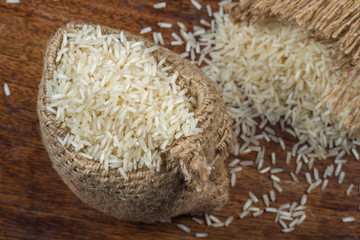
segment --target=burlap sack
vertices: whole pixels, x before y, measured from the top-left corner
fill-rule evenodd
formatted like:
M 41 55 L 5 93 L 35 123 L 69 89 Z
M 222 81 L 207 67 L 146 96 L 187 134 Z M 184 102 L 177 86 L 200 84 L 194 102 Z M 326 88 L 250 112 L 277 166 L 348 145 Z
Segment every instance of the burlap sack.
M 222 207 L 227 202 L 229 180 L 223 161 L 231 150 L 233 143 L 231 124 L 221 97 L 205 75 L 196 67 L 164 47 L 157 50 L 153 54 L 158 61 L 163 57 L 167 59 L 165 65 L 173 66 L 172 71 L 179 71 L 178 84 L 183 88 L 187 88 L 192 96 L 198 99 L 198 106 L 195 110 L 195 115 L 199 120 L 199 127 L 203 128 L 203 133 L 193 136 L 179 139 L 162 152 L 163 162 L 160 173 L 145 169 L 127 173 L 129 180 L 124 180 L 116 169 L 105 170 L 102 164 L 82 157 L 71 147 L 67 149 L 59 143 L 58 137 L 64 138 L 69 130 L 61 128 L 61 124 L 57 123 L 53 114 L 46 110 L 46 105 L 49 101 L 45 85 L 46 81 L 53 78 L 55 67 L 56 53 L 61 44 L 63 33 L 82 28 L 83 24 L 70 23 L 58 30 L 48 43 L 44 61 L 43 73 L 39 89 L 37 109 L 40 123 L 40 127 L 44 145 L 50 156 L 53 166 L 66 184 L 81 200 L 93 207 L 107 214 L 123 220 L 136 221 L 154 221 L 184 214 L 196 214 L 204 212 L 211 212 Z M 128 40 L 143 40 L 148 48 L 155 44 L 140 37 L 124 32 Z M 102 27 L 103 34 L 120 33 L 120 30 Z
M 272 17 L 279 21 L 288 21 L 314 33 L 319 40 L 333 41 L 335 44 L 336 55 L 333 56 L 337 65 L 334 70 L 341 67 L 346 68 L 347 75 L 335 85 L 326 100 L 332 103 L 333 113 L 337 114 L 342 111 L 346 111 L 347 116 L 345 122 L 345 127 L 360 138 L 360 98 L 356 99 L 354 98 L 359 95 L 360 83 L 360 13 L 360 1 L 354 0 L 252 0 L 248 0 L 242 3 L 236 3 L 230 4 L 225 8 L 233 22 L 243 21 L 254 22 L 268 17 Z

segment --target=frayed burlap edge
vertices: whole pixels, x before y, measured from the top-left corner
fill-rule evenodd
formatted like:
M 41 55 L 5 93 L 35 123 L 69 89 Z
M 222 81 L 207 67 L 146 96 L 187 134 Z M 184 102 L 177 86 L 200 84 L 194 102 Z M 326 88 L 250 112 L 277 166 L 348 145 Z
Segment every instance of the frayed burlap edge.
M 354 133 L 355 135 L 360 136 L 360 113 L 359 109 L 360 103 L 360 98 L 354 101 L 354 98 L 359 95 L 360 83 L 360 1 L 350 0 L 339 1 L 337 0 L 248 0 L 242 3 L 236 3 L 230 4 L 226 7 L 226 11 L 230 13 L 230 17 L 234 22 L 243 21 L 256 21 L 268 17 L 274 17 L 280 21 L 285 20 L 302 27 L 307 30 L 312 32 L 320 40 L 328 40 L 334 42 L 336 54 L 334 57 L 336 64 L 335 70 L 341 67 L 345 68 L 347 72 L 346 76 L 335 85 L 326 100 L 332 103 L 333 113 L 337 114 L 347 109 L 347 116 L 344 123 L 346 128 Z
M 56 53 L 60 46 L 64 33 L 79 30 L 83 27 L 83 23 L 70 23 L 60 28 L 49 41 L 44 59 L 43 73 L 39 89 L 37 109 L 38 113 L 43 143 L 49 153 L 53 166 L 70 189 L 83 201 L 93 207 L 107 214 L 122 220 L 137 221 L 154 221 L 176 216 L 182 214 L 197 214 L 205 212 L 211 212 L 220 208 L 225 204 L 228 198 L 228 191 L 229 179 L 223 162 L 232 149 L 233 143 L 231 123 L 220 95 L 204 74 L 196 67 L 167 49 L 161 48 L 152 53 L 158 61 L 165 56 L 166 60 L 165 65 L 173 66 L 172 71 L 179 71 L 178 86 L 189 89 L 189 94 L 198 100 L 198 105 L 194 112 L 199 121 L 198 125 L 204 132 L 194 136 L 179 139 L 163 151 L 163 164 L 160 172 L 148 170 L 141 170 L 127 173 L 129 180 L 124 180 L 116 169 L 105 170 L 102 164 L 82 157 L 72 148 L 66 148 L 59 143 L 58 137 L 64 138 L 69 130 L 61 128 L 61 124 L 55 120 L 55 116 L 45 109 L 49 100 L 46 91 L 46 81 L 52 79 L 55 68 Z M 125 31 L 124 33 L 128 40 L 143 41 L 148 48 L 155 45 L 151 42 Z M 107 27 L 102 27 L 103 34 L 117 34 L 121 31 Z

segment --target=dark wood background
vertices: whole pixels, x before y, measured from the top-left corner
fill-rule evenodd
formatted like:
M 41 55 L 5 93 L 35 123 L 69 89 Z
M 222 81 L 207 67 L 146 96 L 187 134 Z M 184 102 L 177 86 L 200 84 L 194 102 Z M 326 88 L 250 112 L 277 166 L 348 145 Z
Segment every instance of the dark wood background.
M 283 234 L 279 225 L 273 222 L 274 215 L 267 213 L 257 218 L 249 217 L 242 220 L 235 219 L 229 227 L 222 229 L 209 227 L 192 222 L 188 216 L 182 216 L 174 219 L 172 224 L 138 224 L 122 222 L 107 216 L 87 206 L 74 196 L 51 167 L 48 155 L 41 143 L 36 110 L 36 99 L 42 68 L 42 60 L 48 38 L 61 26 L 70 21 L 80 21 L 88 23 L 97 23 L 138 33 L 143 27 L 152 26 L 154 31 L 159 30 L 156 26 L 157 21 L 171 22 L 182 21 L 189 26 L 198 25 L 201 18 L 208 18 L 205 9 L 198 11 L 190 4 L 190 0 L 168 1 L 166 9 L 156 10 L 151 7 L 157 1 L 137 0 L 100 0 L 94 1 L 72 0 L 47 1 L 21 0 L 21 4 L 6 4 L 5 0 L 1 0 L 0 5 L 0 187 L 0 239 L 192 239 L 195 232 L 207 232 L 212 239 L 357 239 L 360 232 L 360 213 L 357 208 L 360 204 L 358 190 L 360 166 L 351 156 L 346 158 L 351 161 L 342 168 L 347 172 L 344 183 L 340 186 L 334 177 L 330 178 L 329 185 L 325 193 L 321 193 L 319 188 L 309 195 L 308 201 L 307 218 L 303 224 L 290 234 Z M 231 215 L 238 215 L 244 202 L 247 198 L 247 191 L 252 190 L 258 197 L 272 189 L 267 175 L 259 175 L 254 167 L 244 167 L 244 171 L 239 174 L 236 188 L 231 189 L 231 197 L 224 209 L 215 214 L 224 220 Z M 303 175 L 307 168 L 304 166 L 300 176 L 301 184 L 295 184 L 288 176 L 288 171 L 295 169 L 294 160 L 290 167 L 284 164 L 285 155 L 277 144 L 266 144 L 268 149 L 277 153 L 278 165 L 285 168 L 287 172 L 279 174 L 284 192 L 278 195 L 276 206 L 299 199 L 307 187 Z M 280 132 L 279 127 L 276 132 L 285 139 L 288 151 L 295 141 L 291 136 Z M 178 229 L 175 223 L 184 223 L 192 229 L 192 233 L 187 234 Z M 345 191 L 350 183 L 355 183 L 354 191 L 350 197 L 345 197 Z M 341 217 L 354 216 L 358 222 L 342 224 Z M 6 97 L 2 88 L 5 81 L 10 86 L 11 96 Z M 333 160 L 327 160 L 316 164 L 322 175 L 324 167 Z M 172 30 L 162 29 L 165 40 L 169 44 Z M 217 1 L 198 1 L 216 8 Z M 255 154 L 248 154 L 245 159 L 255 159 Z M 166 45 L 174 51 L 182 52 L 180 47 L 176 48 Z M 266 154 L 266 165 L 269 165 L 269 154 Z M 145 35 L 151 40 L 151 34 Z

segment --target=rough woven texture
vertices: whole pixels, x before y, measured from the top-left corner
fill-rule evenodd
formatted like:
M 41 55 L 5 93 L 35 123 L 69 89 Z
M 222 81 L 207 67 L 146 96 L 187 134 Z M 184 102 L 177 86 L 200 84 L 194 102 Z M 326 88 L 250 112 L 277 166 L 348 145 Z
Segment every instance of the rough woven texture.
M 49 100 L 46 91 L 46 81 L 52 79 L 55 68 L 56 53 L 61 44 L 63 33 L 82 28 L 83 24 L 77 23 L 69 23 L 64 27 L 60 28 L 50 40 L 48 44 L 44 60 L 43 74 L 39 89 L 37 109 L 43 141 L 54 167 L 67 185 L 81 200 L 99 210 L 122 220 L 137 221 L 154 221 L 184 214 L 198 214 L 204 212 L 210 212 L 220 208 L 227 202 L 229 180 L 223 161 L 231 150 L 233 145 L 232 131 L 231 124 L 221 97 L 209 80 L 199 69 L 177 55 L 164 48 L 160 48 L 152 53 L 157 60 L 163 57 L 167 59 L 164 65 L 170 65 L 175 67 L 170 71 L 179 71 L 177 83 L 181 88 L 187 88 L 190 95 L 198 99 L 198 106 L 195 110 L 195 117 L 199 119 L 198 127 L 203 128 L 203 133 L 177 140 L 163 151 L 162 156 L 164 160 L 160 172 L 145 170 L 127 173 L 129 180 L 124 180 L 116 169 L 105 170 L 101 163 L 86 159 L 78 154 L 73 147 L 67 149 L 58 142 L 58 136 L 63 138 L 69 130 L 61 128 L 61 124 L 56 122 L 54 115 L 46 110 L 46 104 Z M 147 48 L 155 45 L 142 38 L 123 31 L 128 40 L 144 41 Z M 102 27 L 103 34 L 120 33 L 120 30 Z
M 226 9 L 230 14 L 231 19 L 235 22 L 242 21 L 256 21 L 268 17 L 274 17 L 280 21 L 288 21 L 314 33 L 321 40 L 327 40 L 334 41 L 337 54 L 333 57 L 337 64 L 337 68 L 344 67 L 348 74 L 344 78 L 339 80 L 338 84 L 333 87 L 332 91 L 327 100 L 333 103 L 333 110 L 334 114 L 345 111 L 348 115 L 345 121 L 345 125 L 347 129 L 353 131 L 358 137 L 360 134 L 360 113 L 359 109 L 360 103 L 360 98 L 357 97 L 360 85 L 360 38 L 359 34 L 360 30 L 360 1 L 350 0 L 339 1 L 337 0 L 248 0 L 242 3 L 234 3 L 227 6 Z

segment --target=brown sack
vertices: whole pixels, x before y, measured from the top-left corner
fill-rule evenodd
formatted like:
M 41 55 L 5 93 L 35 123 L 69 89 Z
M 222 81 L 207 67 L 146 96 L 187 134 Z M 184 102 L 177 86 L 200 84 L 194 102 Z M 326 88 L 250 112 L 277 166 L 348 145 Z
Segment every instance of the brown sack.
M 337 0 L 248 0 L 242 3 L 236 3 L 230 4 L 225 8 L 233 22 L 246 21 L 250 22 L 260 20 L 267 17 L 273 17 L 279 21 L 288 21 L 307 30 L 312 32 L 320 40 L 334 41 L 335 45 L 336 54 L 334 58 L 338 68 L 342 67 L 346 70 L 347 74 L 344 78 L 339 80 L 338 84 L 334 86 L 330 94 L 326 100 L 332 102 L 333 112 L 335 114 L 344 111 L 346 107 L 350 109 L 345 120 L 345 126 L 348 131 L 352 131 L 355 135 L 360 136 L 360 113 L 359 109 L 360 103 L 360 98 L 354 98 L 359 95 L 360 83 L 360 1 L 354 0 L 345 0 L 341 1 Z
M 164 64 L 173 66 L 172 71 L 179 71 L 178 86 L 189 89 L 189 94 L 198 100 L 198 105 L 194 112 L 199 121 L 198 125 L 204 133 L 178 139 L 162 152 L 163 161 L 160 172 L 144 169 L 133 172 L 126 172 L 130 180 L 124 180 L 116 169 L 105 170 L 101 163 L 86 159 L 78 154 L 73 147 L 66 148 L 59 143 L 58 137 L 64 138 L 69 131 L 67 128 L 63 129 L 53 114 L 46 110 L 46 105 L 49 101 L 46 90 L 46 81 L 53 78 L 57 51 L 61 45 L 63 33 L 71 32 L 75 29 L 81 29 L 84 24 L 70 23 L 58 30 L 48 43 L 44 61 L 43 73 L 39 89 L 37 108 L 43 142 L 50 156 L 53 166 L 63 180 L 80 199 L 91 206 L 107 214 L 123 220 L 136 221 L 154 221 L 176 216 L 182 214 L 196 214 L 206 212 L 211 212 L 222 207 L 227 202 L 229 180 L 224 161 L 232 149 L 233 143 L 231 124 L 221 97 L 205 75 L 196 67 L 167 49 L 161 48 L 153 52 L 154 57 L 158 60 L 164 57 L 168 60 Z M 124 31 L 125 36 L 130 40 L 143 41 L 147 47 L 155 46 L 153 43 Z M 120 30 L 102 27 L 103 34 L 120 33 Z

